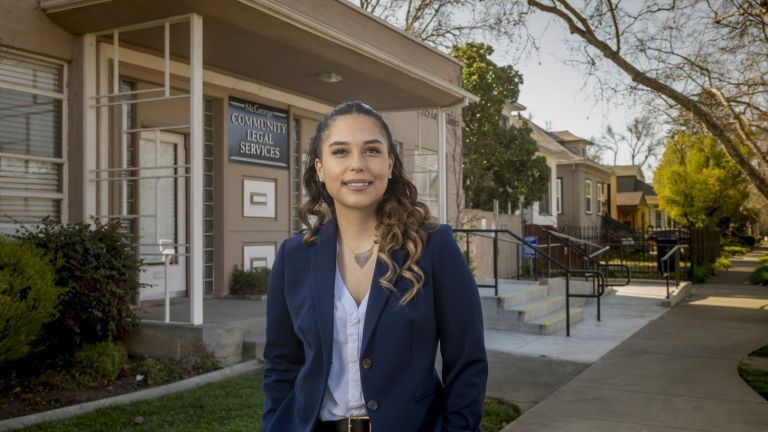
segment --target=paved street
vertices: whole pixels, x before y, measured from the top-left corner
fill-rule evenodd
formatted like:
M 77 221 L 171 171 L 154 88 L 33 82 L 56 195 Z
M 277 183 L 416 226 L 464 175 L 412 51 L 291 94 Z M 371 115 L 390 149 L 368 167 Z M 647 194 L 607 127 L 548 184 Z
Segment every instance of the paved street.
M 712 431 L 745 432 L 768 431 L 768 403 L 743 382 L 737 372 L 737 363 L 753 350 L 768 343 L 768 288 L 745 284 L 757 257 L 768 252 L 764 246 L 742 259 L 734 260 L 734 269 L 711 279 L 706 285 L 697 285 L 692 296 L 673 309 L 648 324 L 535 406 L 506 428 L 505 432 L 563 431 L 568 432 Z

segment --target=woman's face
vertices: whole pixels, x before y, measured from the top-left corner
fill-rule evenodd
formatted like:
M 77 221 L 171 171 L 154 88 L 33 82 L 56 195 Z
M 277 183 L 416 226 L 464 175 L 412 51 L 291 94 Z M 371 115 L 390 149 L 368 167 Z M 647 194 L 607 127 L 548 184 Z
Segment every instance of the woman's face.
M 373 210 L 384 195 L 393 164 L 393 157 L 388 152 L 387 139 L 374 118 L 359 114 L 347 114 L 339 117 L 332 121 L 321 144 L 320 158 L 315 160 L 315 166 L 319 178 L 324 182 L 337 210 Z

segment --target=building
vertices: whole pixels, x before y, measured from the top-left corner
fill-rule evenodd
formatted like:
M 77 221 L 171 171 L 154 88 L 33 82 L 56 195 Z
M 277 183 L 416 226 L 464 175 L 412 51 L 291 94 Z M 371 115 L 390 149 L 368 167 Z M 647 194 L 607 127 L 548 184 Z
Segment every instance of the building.
M 664 211 L 659 208 L 658 196 L 652 186 L 645 181 L 645 177 L 640 167 L 635 165 L 612 166 L 614 174 L 611 180 L 612 190 L 610 213 L 612 218 L 636 230 L 643 231 L 650 229 L 664 229 L 671 228 L 671 222 Z
M 536 142 L 538 146 L 538 153 L 545 157 L 551 174 L 548 189 L 543 198 L 534 204 L 526 218 L 526 223 L 530 224 L 557 227 L 559 216 L 563 211 L 562 179 L 557 174 L 558 164 L 570 161 L 576 161 L 580 158 L 566 149 L 545 130 L 533 122 L 523 117 L 520 112 L 526 110 L 524 106 L 518 104 L 517 114 L 509 116 L 509 124 L 518 127 L 528 126 L 531 130 L 531 136 Z
M 608 200 L 610 196 L 611 169 L 586 158 L 588 146 L 593 144 L 588 140 L 577 136 L 568 131 L 558 131 L 548 133 L 556 141 L 578 158 L 562 160 L 557 163 L 556 180 L 556 190 L 555 194 L 559 202 L 558 225 L 567 231 L 572 232 L 574 228 L 593 227 L 597 230 L 602 224 L 602 216 L 607 213 L 609 206 Z
M 456 111 L 477 98 L 461 88 L 461 63 L 342 0 L 218 0 L 18 0 L 5 5 L 0 20 L 0 177 L 0 223 L 6 231 L 15 229 L 15 221 L 34 223 L 46 215 L 64 222 L 88 221 L 92 217 L 121 220 L 133 235 L 139 253 L 148 265 L 140 278 L 150 286 L 141 292 L 141 300 L 164 298 L 166 294 L 189 297 L 191 324 L 203 323 L 203 298 L 228 295 L 231 268 L 270 267 L 279 242 L 301 229 L 296 210 L 303 198 L 300 181 L 308 143 L 321 116 L 343 100 L 360 99 L 386 114 L 419 190 L 442 221 L 448 221 L 449 208 L 456 207 L 447 173 L 453 146 L 461 140 Z

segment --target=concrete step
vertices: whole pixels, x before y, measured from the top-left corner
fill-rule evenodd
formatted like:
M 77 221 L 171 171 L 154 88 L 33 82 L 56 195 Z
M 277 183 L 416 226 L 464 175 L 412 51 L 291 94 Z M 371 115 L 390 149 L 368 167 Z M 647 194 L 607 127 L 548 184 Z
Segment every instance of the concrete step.
M 520 285 L 515 291 L 508 291 L 504 294 L 500 294 L 499 299 L 501 299 L 501 304 L 503 308 L 508 310 L 511 309 L 517 305 L 523 304 L 542 299 L 548 295 L 549 291 L 548 287 L 545 285 L 540 285 L 537 284 L 533 285 Z
M 243 343 L 242 352 L 243 360 L 248 360 L 257 359 L 263 362 L 264 341 L 248 340 L 244 340 Z
M 527 303 L 515 305 L 505 310 L 517 313 L 517 319 L 522 323 L 530 322 L 559 310 L 564 310 L 566 305 L 565 296 L 559 295 L 548 295 L 544 297 Z M 583 298 L 571 298 L 570 307 L 575 307 L 582 306 L 587 300 Z
M 547 335 L 553 334 L 565 328 L 566 326 L 566 314 L 564 309 L 563 309 L 526 323 L 521 326 L 520 331 L 528 333 Z M 580 307 L 574 307 L 572 306 L 570 310 L 570 319 L 572 327 L 583 319 L 584 310 Z

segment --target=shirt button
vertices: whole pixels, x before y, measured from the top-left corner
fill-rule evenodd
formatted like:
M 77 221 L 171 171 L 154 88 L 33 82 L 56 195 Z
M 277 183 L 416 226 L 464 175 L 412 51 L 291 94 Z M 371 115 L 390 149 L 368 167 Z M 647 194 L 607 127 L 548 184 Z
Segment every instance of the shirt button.
M 359 400 L 359 396 L 357 395 L 353 395 L 351 399 L 352 399 L 353 402 L 357 402 Z
M 362 367 L 365 369 L 370 369 L 372 366 L 372 360 L 369 358 L 364 358 L 366 359 L 362 360 Z
M 379 405 L 377 401 L 375 400 L 369 400 L 366 405 L 369 411 L 377 411 L 379 407 Z

